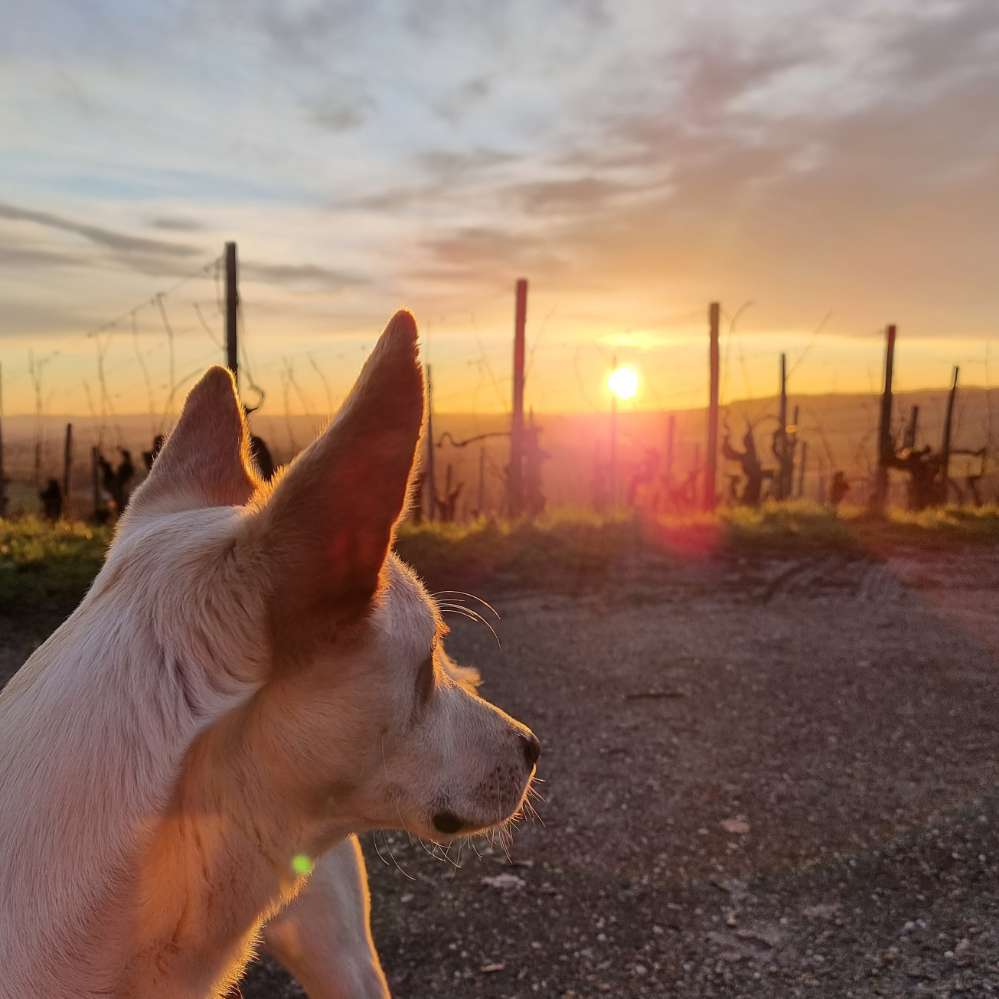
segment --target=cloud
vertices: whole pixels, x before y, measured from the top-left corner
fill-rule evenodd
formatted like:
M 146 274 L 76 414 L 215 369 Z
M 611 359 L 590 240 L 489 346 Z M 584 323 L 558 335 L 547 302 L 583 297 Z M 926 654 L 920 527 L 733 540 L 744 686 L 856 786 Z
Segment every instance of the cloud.
M 503 228 L 496 226 L 467 226 L 447 231 L 423 241 L 421 247 L 424 253 L 413 266 L 406 270 L 406 276 L 414 281 L 436 283 L 444 286 L 461 286 L 464 295 L 473 287 L 491 287 L 521 274 L 527 274 L 536 279 L 550 278 L 564 270 L 567 261 L 558 248 L 558 240 L 523 228 Z
M 570 140 L 553 162 L 570 180 L 529 181 L 514 190 L 526 215 L 540 211 L 560 222 L 555 245 L 572 248 L 575 285 L 584 288 L 599 274 L 636 312 L 627 322 L 641 322 L 641 297 L 654 287 L 682 289 L 685 296 L 758 298 L 775 320 L 791 326 L 803 315 L 835 306 L 845 331 L 896 316 L 918 317 L 919 329 L 955 328 L 946 311 L 981 329 L 987 328 L 987 272 L 995 267 L 994 233 L 999 222 L 999 201 L 988 194 L 999 160 L 999 135 L 989 126 L 999 97 L 999 7 L 972 2 L 936 8 L 934 16 L 894 15 L 856 19 L 842 38 L 820 23 L 806 45 L 794 40 L 793 25 L 748 41 L 701 46 L 694 35 L 682 44 L 671 89 L 654 100 L 634 101 L 627 88 L 608 87 L 608 100 Z
M 367 278 L 345 271 L 332 269 L 313 264 L 283 264 L 243 261 L 240 265 L 241 275 L 248 279 L 281 286 L 303 286 L 332 291 L 336 291 L 346 287 L 360 286 L 368 283 Z
M 274 3 L 269 0 L 261 0 L 252 5 L 252 15 L 261 32 L 283 58 L 296 62 L 319 60 L 329 64 L 331 46 L 337 41 L 346 42 L 361 20 L 369 13 L 367 4 L 361 0 L 325 0 L 321 3 L 288 5 Z M 245 6 L 240 4 L 233 7 L 245 16 Z
M 514 231 L 495 227 L 464 227 L 446 235 L 429 239 L 422 244 L 442 263 L 462 266 L 492 260 L 504 260 L 514 258 L 522 254 L 525 248 L 533 243 L 532 239 Z
M 412 185 L 394 187 L 378 192 L 344 201 L 335 202 L 332 207 L 390 213 L 399 211 L 428 200 L 438 193 L 437 185 Z
M 153 228 L 169 232 L 196 232 L 205 230 L 205 226 L 197 220 L 182 216 L 161 216 L 151 218 L 148 224 Z
M 899 62 L 898 75 L 911 81 L 933 80 L 948 76 L 961 75 L 965 68 L 994 64 L 999 40 L 999 13 L 993 0 L 967 0 L 936 11 L 931 7 L 924 15 L 904 18 L 888 42 L 888 58 L 896 57 Z
M 491 147 L 480 147 L 453 149 L 430 149 L 417 152 L 413 158 L 419 166 L 438 181 L 450 181 L 460 177 L 476 176 L 497 167 L 505 166 L 517 160 L 517 156 L 511 152 Z
M 674 69 L 684 81 L 676 110 L 686 123 L 709 121 L 724 112 L 742 96 L 814 59 L 816 54 L 814 46 L 778 34 L 743 51 L 737 49 L 733 39 L 724 35 L 698 36 L 674 56 Z
M 324 77 L 322 93 L 306 102 L 308 118 L 312 124 L 327 132 L 337 134 L 359 128 L 377 106 L 362 77 L 345 72 L 336 74 L 333 80 Z
M 683 342 L 685 338 L 672 332 L 668 333 L 649 329 L 620 331 L 602 334 L 598 337 L 598 341 L 606 346 L 644 352 L 657 350 Z
M 35 270 L 48 268 L 88 266 L 89 262 L 76 254 L 50 250 L 29 246 L 0 243 L 0 268 L 25 268 Z
M 103 249 L 110 250 L 117 254 L 133 254 L 173 258 L 188 258 L 201 253 L 201 249 L 190 245 L 134 236 L 111 229 L 75 221 L 52 213 L 27 209 L 0 202 L 0 219 L 33 223 L 45 227 L 74 234 Z
M 60 336 L 69 333 L 77 333 L 93 325 L 95 319 L 85 311 L 56 303 L 48 302 L 7 301 L 0 313 L 0 337 L 15 336 L 22 337 L 28 335 L 35 337 L 42 335 Z
M 350 105 L 340 104 L 334 102 L 313 108 L 310 113 L 310 120 L 323 129 L 335 133 L 347 131 L 360 126 L 366 119 L 365 107 L 358 103 Z
M 435 111 L 440 117 L 454 125 L 459 124 L 462 119 L 485 101 L 493 91 L 495 86 L 494 78 L 488 75 L 477 75 L 448 90 L 434 101 L 433 106 Z
M 570 215 L 610 210 L 617 199 L 636 190 L 636 185 L 590 175 L 561 180 L 548 180 L 523 183 L 511 189 L 510 193 L 513 198 L 526 212 L 561 215 Z
M 440 205 L 456 198 L 474 196 L 475 189 L 490 188 L 492 176 L 499 169 L 517 162 L 519 156 L 510 152 L 490 147 L 474 147 L 470 149 L 427 149 L 415 152 L 412 157 L 416 170 L 427 178 L 416 183 L 402 184 L 337 203 L 334 207 L 356 210 L 395 213 L 414 207 L 424 207 L 430 204 Z

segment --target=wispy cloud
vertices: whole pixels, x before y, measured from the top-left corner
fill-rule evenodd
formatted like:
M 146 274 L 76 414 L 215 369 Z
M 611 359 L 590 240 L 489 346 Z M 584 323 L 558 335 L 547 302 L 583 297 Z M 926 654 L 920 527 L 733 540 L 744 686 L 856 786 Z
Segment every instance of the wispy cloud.
M 41 270 L 57 267 L 73 267 L 86 266 L 88 262 L 78 254 L 58 251 L 27 245 L 0 244 L 0 267 L 9 268 L 21 268 Z
M 604 213 L 613 209 L 614 204 L 620 199 L 636 192 L 648 192 L 648 186 L 590 175 L 584 175 L 566 179 L 527 182 L 511 189 L 509 193 L 516 204 L 528 214 L 541 213 L 548 215 L 570 215 Z
M 368 278 L 346 271 L 333 269 L 313 264 L 290 264 L 268 263 L 251 260 L 241 262 L 241 273 L 246 279 L 278 285 L 316 288 L 328 291 L 336 291 L 344 288 L 361 286 L 368 283 Z
M 168 232 L 198 232 L 204 229 L 204 224 L 195 219 L 184 216 L 161 216 L 152 217 L 148 223 L 152 228 Z
M 18 222 L 27 222 L 76 235 L 101 248 L 121 254 L 133 254 L 183 258 L 190 258 L 202 252 L 199 248 L 191 245 L 136 236 L 96 225 L 81 222 L 48 212 L 22 208 L 10 204 L 0 203 L 0 219 Z
M 311 120 L 321 128 L 336 133 L 359 127 L 364 121 L 366 116 L 366 105 L 359 103 L 347 104 L 339 102 L 327 102 L 313 108 L 310 114 Z

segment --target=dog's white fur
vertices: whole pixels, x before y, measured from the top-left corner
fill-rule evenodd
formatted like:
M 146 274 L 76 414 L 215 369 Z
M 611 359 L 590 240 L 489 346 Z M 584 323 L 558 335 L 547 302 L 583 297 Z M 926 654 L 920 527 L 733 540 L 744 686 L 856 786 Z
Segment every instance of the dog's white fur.
M 531 732 L 467 690 L 442 668 L 441 616 L 414 574 L 387 550 L 405 499 L 423 419 L 423 386 L 412 316 L 399 312 L 385 331 L 337 419 L 269 490 L 257 482 L 248 461 L 246 428 L 229 373 L 213 368 L 192 391 L 178 425 L 121 523 L 103 569 L 80 606 L 0 693 L 0 995 L 3 999 L 119 997 L 198 999 L 221 996 L 237 981 L 266 921 L 269 944 L 320 999 L 350 995 L 350 975 L 373 995 L 385 985 L 368 937 L 363 876 L 351 834 L 372 828 L 397 827 L 441 841 L 504 821 L 521 806 L 538 747 Z M 323 858 L 305 895 L 281 916 L 307 883 L 300 859 Z

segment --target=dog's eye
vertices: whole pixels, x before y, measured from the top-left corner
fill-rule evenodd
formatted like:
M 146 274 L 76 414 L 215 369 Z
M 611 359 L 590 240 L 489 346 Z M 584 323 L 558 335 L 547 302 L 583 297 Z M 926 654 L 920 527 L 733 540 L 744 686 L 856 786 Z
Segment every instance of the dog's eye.
M 417 679 L 417 693 L 420 704 L 426 704 L 429 700 L 433 692 L 435 684 L 435 667 L 433 654 L 430 654 L 421 665 L 419 671 Z

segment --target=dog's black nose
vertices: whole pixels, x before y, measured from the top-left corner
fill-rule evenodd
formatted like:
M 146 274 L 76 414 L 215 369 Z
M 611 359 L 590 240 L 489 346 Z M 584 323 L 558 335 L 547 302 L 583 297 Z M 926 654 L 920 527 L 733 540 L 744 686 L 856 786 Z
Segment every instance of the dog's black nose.
M 530 732 L 521 736 L 525 758 L 529 768 L 533 768 L 539 758 L 541 750 L 540 742 L 534 734 Z
M 462 820 L 452 812 L 445 810 L 434 815 L 432 821 L 434 826 L 439 832 L 450 835 L 456 833 L 462 828 L 463 824 Z

